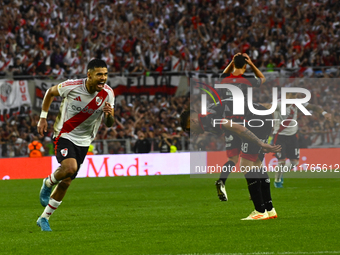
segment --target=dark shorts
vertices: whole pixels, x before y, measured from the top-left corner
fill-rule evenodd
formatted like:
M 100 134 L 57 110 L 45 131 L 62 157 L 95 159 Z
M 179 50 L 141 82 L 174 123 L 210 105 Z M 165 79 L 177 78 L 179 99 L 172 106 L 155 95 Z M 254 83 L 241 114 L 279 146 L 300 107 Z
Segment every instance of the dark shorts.
M 234 134 L 227 132 L 225 134 L 226 149 L 227 157 L 229 158 L 240 154 L 242 141 L 240 137 Z
M 58 163 L 60 163 L 65 159 L 69 158 L 73 158 L 76 159 L 78 168 L 77 171 L 71 178 L 74 179 L 76 178 L 78 171 L 85 158 L 87 154 L 88 150 L 89 147 L 86 147 L 78 146 L 71 142 L 70 140 L 63 138 L 60 137 L 57 141 L 55 138 L 54 142 L 55 154 L 58 161 Z
M 255 115 L 249 112 L 246 116 L 246 125 L 245 127 L 255 134 L 255 135 L 265 143 L 267 143 L 267 141 L 272 129 L 272 122 L 267 119 L 273 119 L 272 114 L 261 116 L 263 115 Z M 241 150 L 240 157 L 247 159 L 254 162 L 259 158 L 262 162 L 265 154 L 261 152 L 261 147 L 255 143 L 254 143 L 242 138 Z M 254 108 L 260 110 L 268 110 L 264 106 L 254 103 Z
M 292 135 L 281 135 L 275 134 L 273 140 L 273 144 L 277 144 L 282 146 L 282 149 L 280 153 L 276 153 L 277 160 L 278 159 L 287 159 L 285 158 L 292 159 L 299 159 L 300 150 L 299 148 L 298 139 L 296 134 Z

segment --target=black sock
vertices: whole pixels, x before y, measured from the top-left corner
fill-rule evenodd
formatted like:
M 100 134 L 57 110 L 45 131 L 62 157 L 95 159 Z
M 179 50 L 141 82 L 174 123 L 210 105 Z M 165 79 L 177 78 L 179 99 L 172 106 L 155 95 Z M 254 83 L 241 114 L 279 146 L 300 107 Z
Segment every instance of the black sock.
M 263 172 L 263 174 L 261 170 L 261 187 L 263 202 L 264 200 L 265 209 L 268 211 L 272 210 L 273 206 L 272 201 L 270 189 L 270 179 L 267 172 Z
M 250 173 L 245 174 L 245 177 L 247 181 L 248 187 L 249 192 L 255 208 L 258 212 L 264 213 L 265 212 L 265 208 L 262 196 L 261 187 L 261 182 L 260 178 L 253 178 L 256 177 L 255 173 L 248 172 Z
M 234 166 L 235 166 L 235 163 L 233 161 L 229 160 L 230 161 L 226 162 L 222 168 L 222 169 L 219 180 L 223 180 L 221 181 L 225 184 L 226 181 L 229 175 L 232 171 Z

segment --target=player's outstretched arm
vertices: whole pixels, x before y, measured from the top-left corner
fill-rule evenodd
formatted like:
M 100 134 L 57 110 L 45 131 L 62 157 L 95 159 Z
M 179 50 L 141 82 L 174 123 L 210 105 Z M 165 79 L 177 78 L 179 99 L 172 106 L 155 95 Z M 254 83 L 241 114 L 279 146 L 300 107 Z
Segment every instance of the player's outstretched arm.
M 223 124 L 223 127 L 226 129 L 235 133 L 239 136 L 252 142 L 255 143 L 260 146 L 265 153 L 270 152 L 280 152 L 281 150 L 281 146 L 279 145 L 275 145 L 273 146 L 265 143 L 260 139 L 252 132 L 248 129 L 241 125 L 237 124 L 232 124 L 231 121 L 227 120 L 229 121 L 225 124 Z
M 39 121 L 37 125 L 37 130 L 39 134 L 43 136 L 44 135 L 43 132 L 47 132 L 47 122 L 46 120 L 49 108 L 54 99 L 55 96 L 59 96 L 58 85 L 55 85 L 46 91 L 42 104 L 42 110 L 41 112 Z

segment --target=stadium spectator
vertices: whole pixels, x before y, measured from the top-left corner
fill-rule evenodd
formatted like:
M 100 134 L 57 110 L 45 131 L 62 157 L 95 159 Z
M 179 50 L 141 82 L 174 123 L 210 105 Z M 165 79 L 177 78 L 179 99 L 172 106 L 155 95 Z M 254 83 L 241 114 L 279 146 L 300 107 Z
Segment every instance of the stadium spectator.
M 138 139 L 135 144 L 133 150 L 134 153 L 149 153 L 151 150 L 151 145 L 149 141 L 145 137 L 145 136 L 144 132 L 140 130 L 140 131 L 137 132 L 138 138 Z
M 25 58 L 36 57 L 41 50 L 46 60 L 50 58 L 52 67 L 57 64 L 64 68 L 80 57 L 78 53 L 89 51 L 104 59 L 113 70 L 120 71 L 129 69 L 125 66 L 140 54 L 147 69 L 154 70 L 158 58 L 162 64 L 162 54 L 169 52 L 172 59 L 171 70 L 211 70 L 216 62 L 220 70 L 226 66 L 218 61 L 220 56 L 226 55 L 230 61 L 236 52 L 249 53 L 257 65 L 266 67 L 269 61 L 278 65 L 277 53 L 281 52 L 289 66 L 297 67 L 305 58 L 309 65 L 314 63 L 332 66 L 339 64 L 339 24 L 338 19 L 339 5 L 331 1 L 298 5 L 298 3 L 290 3 L 286 1 L 265 1 L 260 3 L 248 0 L 241 4 L 218 2 L 218 11 L 208 2 L 179 2 L 175 4 L 168 0 L 154 3 L 140 3 L 135 6 L 125 0 L 112 4 L 108 1 L 93 1 L 82 4 L 72 4 L 68 1 L 57 1 L 52 5 L 46 0 L 31 3 L 28 11 L 20 5 L 3 2 L 0 22 L 3 29 L 0 34 L 2 40 L 1 49 L 2 58 L 0 68 L 4 71 L 14 64 L 16 56 L 21 56 L 21 64 L 25 63 Z M 146 9 L 151 10 L 147 18 L 142 15 Z M 200 59 L 199 65 L 194 64 L 194 59 Z M 119 63 L 126 57 L 128 63 Z M 277 13 L 276 18 L 272 17 L 273 12 Z M 33 49 L 26 54 L 26 49 Z M 39 69 L 36 61 L 35 69 Z M 162 11 L 165 5 L 167 11 Z M 336 55 L 329 54 L 336 51 Z
M 161 153 L 168 153 L 170 152 L 170 148 L 172 144 L 171 138 L 170 140 L 166 132 L 163 132 L 161 135 L 159 144 L 158 145 L 159 148 Z
M 27 155 L 27 142 L 18 135 L 17 131 L 14 131 L 10 136 L 9 147 L 8 145 L 9 150 L 8 153 L 9 157 L 18 156 L 23 156 Z

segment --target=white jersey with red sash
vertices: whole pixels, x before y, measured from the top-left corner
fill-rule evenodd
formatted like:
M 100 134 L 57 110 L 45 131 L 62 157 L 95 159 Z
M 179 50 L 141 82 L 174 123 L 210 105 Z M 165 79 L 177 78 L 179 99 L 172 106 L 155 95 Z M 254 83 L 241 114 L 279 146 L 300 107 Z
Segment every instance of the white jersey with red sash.
M 115 99 L 113 91 L 106 83 L 101 92 L 96 92 L 92 94 L 89 93 L 85 85 L 86 79 L 77 79 L 75 80 L 68 80 L 58 85 L 58 91 L 63 100 L 61 104 L 59 113 L 54 124 L 54 136 L 57 142 L 60 137 L 62 137 L 69 140 L 78 146 L 89 146 L 95 137 L 100 125 L 103 114 L 102 110 L 105 105 L 105 102 L 109 102 L 113 108 Z
M 273 134 L 285 135 L 288 136 L 296 134 L 298 130 L 297 119 L 298 110 L 297 106 L 293 104 L 291 105 L 287 105 L 286 108 L 286 115 L 281 115 L 281 100 L 278 100 L 278 102 L 276 110 L 274 113 L 274 119 L 279 119 L 279 121 L 275 121 Z M 302 105 L 306 107 L 309 103 L 303 103 Z M 281 122 L 284 121 L 283 123 Z

